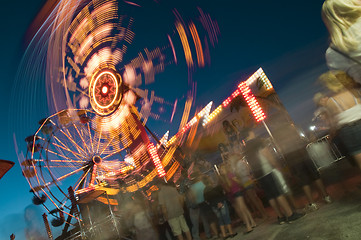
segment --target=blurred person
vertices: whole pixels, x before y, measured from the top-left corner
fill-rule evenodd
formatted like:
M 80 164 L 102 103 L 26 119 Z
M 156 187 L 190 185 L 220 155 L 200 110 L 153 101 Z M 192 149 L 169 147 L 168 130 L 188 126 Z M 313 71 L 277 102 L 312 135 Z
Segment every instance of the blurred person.
M 206 181 L 206 187 L 204 191 L 204 197 L 207 204 L 209 204 L 212 210 L 215 214 L 217 216 L 221 232 L 223 239 L 229 238 L 230 237 L 232 238 L 238 234 L 234 233 L 232 228 L 230 214 L 229 209 L 223 189 L 219 184 L 215 185 L 210 181 Z M 226 233 L 228 230 L 228 234 Z
M 154 223 L 154 225 L 158 227 L 159 240 L 168 240 L 167 236 L 169 233 L 169 236 L 172 240 L 175 239 L 171 228 L 168 222 L 164 216 L 163 210 L 161 205 L 159 203 L 159 198 L 158 196 L 160 191 L 159 190 L 157 191 L 153 191 L 151 195 L 152 200 L 151 201 L 152 212 Z
M 325 0 L 323 4 L 321 13 L 323 21 L 329 33 L 331 41 L 330 45 L 325 54 L 328 67 L 332 70 L 343 70 L 357 82 L 361 83 L 361 6 L 361 2 L 358 0 Z
M 299 144 L 299 148 L 285 154 L 283 154 L 290 168 L 291 174 L 297 178 L 305 194 L 308 204 L 305 208 L 306 211 L 316 211 L 319 207 L 315 202 L 313 198 L 312 193 L 311 185 L 314 183 L 321 194 L 323 199 L 327 204 L 332 202 L 331 198 L 328 193 L 321 178 L 320 174 L 311 158 L 306 149 L 307 142 Z
M 326 107 L 327 99 L 328 101 L 329 97 L 323 93 L 319 92 L 314 95 L 313 100 L 314 103 L 316 107 L 316 109 L 314 113 L 314 117 L 311 122 L 316 122 L 317 129 L 315 130 L 319 133 L 324 135 L 328 134 L 330 127 L 330 122 L 329 113 Z
M 227 162 L 229 158 L 229 152 L 226 146 L 224 145 L 226 144 L 220 143 L 218 145 L 218 149 L 219 151 L 223 162 Z
M 238 134 L 236 130 L 233 126 L 228 120 L 224 120 L 222 123 L 223 129 L 223 131 L 227 138 L 231 149 L 232 149 L 235 147 L 239 147 L 239 143 Z
M 244 121 L 242 119 L 238 120 L 239 119 L 233 119 L 232 122 L 233 127 L 235 128 L 237 132 L 238 140 L 240 142 L 244 141 L 248 136 L 249 130 L 245 125 Z
M 246 159 L 241 157 L 243 156 L 239 154 L 232 154 L 230 158 L 230 161 L 232 166 L 233 172 L 240 181 L 244 189 L 245 195 L 250 201 L 250 204 L 252 204 L 254 209 L 256 209 L 259 213 L 262 219 L 264 219 L 268 218 L 268 216 L 263 204 L 261 200 L 258 196 L 255 189 L 255 184 L 250 168 L 248 164 L 245 160 Z
M 336 138 L 344 151 L 346 151 L 347 155 L 351 156 L 359 168 L 361 170 L 361 97 L 358 84 L 344 71 L 333 70 L 335 71 L 329 71 L 321 75 L 318 80 L 329 90 L 334 94 L 326 102 L 326 107 L 330 114 L 331 122 L 331 137 Z
M 326 104 L 329 97 L 323 93 L 319 92 L 318 92 L 314 95 L 313 100 L 314 104 L 315 104 L 317 109 L 316 110 L 314 116 L 315 114 L 315 118 L 316 117 L 320 114 L 327 112 Z
M 198 240 L 200 239 L 199 234 L 199 219 L 201 219 L 206 236 L 209 239 L 213 238 L 210 230 L 210 226 L 203 204 L 205 204 L 204 199 L 204 193 L 205 185 L 202 180 L 200 172 L 195 171 L 189 175 L 191 181 L 189 188 L 186 194 L 189 207 L 189 216 L 191 220 L 192 224 L 191 230 L 193 239 Z
M 203 205 L 202 203 L 202 208 L 204 209 L 205 215 L 207 219 L 210 224 L 210 228 L 212 233 L 213 234 L 212 239 L 214 239 L 218 238 L 218 227 L 219 229 L 218 223 L 217 225 L 218 220 L 216 215 L 207 201 L 205 200 Z M 215 184 L 215 180 L 213 179 L 208 175 L 204 175 L 203 177 L 202 175 L 202 181 L 205 185 L 206 187 L 208 186 L 212 186 Z M 205 187 L 205 189 L 204 192 L 206 189 Z
M 48 239 L 46 232 L 44 227 L 39 227 L 44 225 L 42 225 L 44 221 L 39 217 L 41 216 L 41 212 L 36 205 L 30 205 L 25 208 L 24 213 L 24 217 L 26 226 L 24 230 L 26 239 L 31 240 L 44 240 Z
M 304 214 L 295 212 L 292 209 L 284 194 L 283 190 L 279 186 L 277 176 L 275 176 L 274 169 L 279 167 L 274 157 L 274 156 L 267 143 L 264 139 L 255 138 L 247 140 L 245 147 L 245 155 L 247 160 L 250 165 L 255 178 L 256 178 L 261 187 L 264 191 L 267 199 L 277 215 L 278 222 L 280 225 L 286 223 L 286 222 L 291 223 L 296 220 L 304 216 Z
M 313 198 L 312 193 L 311 185 L 314 183 L 321 194 L 325 202 L 331 202 L 331 198 L 328 194 L 321 178 L 320 174 L 315 166 L 306 149 L 308 142 L 304 135 L 300 134 L 300 132 L 294 124 L 287 123 L 283 125 L 281 129 L 277 132 L 273 134 L 274 138 L 277 134 L 276 140 L 277 138 L 278 148 L 282 154 L 282 157 L 285 161 L 289 170 L 290 178 L 295 178 L 302 188 L 308 203 L 305 208 L 306 211 L 313 211 L 318 209 L 319 207 L 315 202 Z M 271 145 L 271 142 L 267 143 Z
M 244 200 L 243 193 L 243 189 L 236 177 L 232 172 L 230 168 L 230 163 L 226 163 L 221 165 L 220 170 L 220 178 L 222 185 L 228 194 L 229 199 L 236 211 L 238 216 L 242 219 L 246 226 L 246 233 L 252 232 L 254 227 L 256 227 L 256 224 Z
M 183 208 L 184 202 L 183 196 L 179 194 L 179 193 L 175 187 L 165 183 L 165 182 L 161 181 L 159 185 L 160 189 L 158 194 L 159 204 L 161 207 L 164 218 L 169 224 L 171 228 L 173 233 L 179 240 L 183 240 L 183 236 L 182 233 L 185 233 L 187 240 L 191 240 L 192 239 L 189 228 L 184 217 L 184 212 Z
M 134 228 L 136 240 L 156 240 L 158 239 L 158 235 L 153 226 L 149 209 L 145 206 L 144 199 L 142 199 L 142 196 L 135 196 L 133 202 L 127 207 L 130 207 L 130 216 L 132 224 Z

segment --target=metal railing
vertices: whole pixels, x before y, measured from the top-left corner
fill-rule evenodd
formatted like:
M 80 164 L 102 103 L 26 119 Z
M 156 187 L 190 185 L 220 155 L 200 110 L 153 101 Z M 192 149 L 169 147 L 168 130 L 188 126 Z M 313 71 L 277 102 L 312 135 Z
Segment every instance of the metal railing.
M 339 161 L 345 157 L 340 151 L 337 146 L 337 145 L 332 142 L 329 135 L 320 138 L 313 142 L 309 143 L 306 147 L 306 149 L 311 159 L 315 165 L 317 169 L 318 170 L 319 170 Z

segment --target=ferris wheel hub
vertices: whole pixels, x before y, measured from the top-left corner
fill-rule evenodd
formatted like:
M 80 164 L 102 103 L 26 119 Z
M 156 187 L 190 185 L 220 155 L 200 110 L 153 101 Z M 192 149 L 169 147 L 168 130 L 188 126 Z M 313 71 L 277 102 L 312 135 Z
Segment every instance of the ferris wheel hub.
M 101 163 L 102 162 L 102 158 L 101 157 L 96 155 L 97 156 L 93 156 L 92 161 L 95 163 L 93 164 L 97 164 L 96 165 Z
M 122 81 L 121 77 L 115 70 L 111 69 L 102 69 L 94 74 L 89 85 L 89 89 L 90 103 L 94 111 L 100 115 L 108 115 L 112 113 L 116 110 L 120 103 L 122 99 Z

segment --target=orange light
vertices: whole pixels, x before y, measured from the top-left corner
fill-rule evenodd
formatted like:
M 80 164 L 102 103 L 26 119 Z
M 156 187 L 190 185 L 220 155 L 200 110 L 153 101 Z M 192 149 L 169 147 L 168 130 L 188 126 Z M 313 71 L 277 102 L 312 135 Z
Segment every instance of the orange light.
M 204 67 L 204 60 L 203 51 L 200 39 L 196 28 L 193 22 L 191 22 L 189 26 L 192 37 L 196 48 L 197 59 L 199 67 Z
M 177 22 L 176 24 L 176 28 L 179 34 L 183 48 L 186 60 L 187 65 L 188 67 L 192 67 L 193 65 L 192 55 L 191 52 L 190 47 L 188 42 L 186 33 L 183 26 L 180 22 Z

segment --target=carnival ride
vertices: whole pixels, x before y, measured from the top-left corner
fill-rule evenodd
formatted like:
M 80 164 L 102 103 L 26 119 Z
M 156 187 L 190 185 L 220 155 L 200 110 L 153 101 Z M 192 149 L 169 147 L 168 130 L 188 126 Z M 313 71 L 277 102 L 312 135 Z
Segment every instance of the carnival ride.
M 152 183 L 157 177 L 169 181 L 180 170 L 181 159 L 175 156 L 182 139 L 182 135 L 190 125 L 188 120 L 191 110 L 195 88 L 191 75 L 193 69 L 205 66 L 209 55 L 208 40 L 213 46 L 217 40 L 218 29 L 216 23 L 198 7 L 198 22 L 190 20 L 185 21 L 177 10 L 173 10 L 175 28 L 165 37 L 163 46 L 151 49 L 135 47 L 132 44 L 136 37 L 135 31 L 137 23 L 136 12 L 143 7 L 135 2 L 109 0 L 79 1 L 69 1 L 59 1 L 35 36 L 19 69 L 23 76 L 35 82 L 38 75 L 43 75 L 51 115 L 39 121 L 40 126 L 33 135 L 26 137 L 25 141 L 27 146 L 25 157 L 19 159 L 22 170 L 34 194 L 33 203 L 42 205 L 54 218 L 51 222 L 53 226 L 64 226 L 61 238 L 96 238 L 89 208 L 80 204 L 88 204 L 93 201 L 101 202 L 109 206 L 109 213 L 115 229 L 115 235 L 120 239 L 119 225 L 114 217 L 112 206 L 119 206 L 117 194 L 141 191 L 147 196 L 156 186 Z M 183 56 L 187 71 L 186 80 L 178 90 L 164 98 L 157 96 L 156 92 L 168 91 L 172 83 L 158 76 L 167 68 L 180 62 Z M 166 144 L 166 137 L 160 140 L 147 126 L 152 120 L 170 123 L 180 129 L 170 143 Z M 78 230 L 78 234 L 72 235 L 68 233 L 69 226 L 73 226 Z M 44 217 L 49 238 L 53 238 L 46 216 Z M 35 63 L 46 63 L 46 67 L 29 67 Z M 136 45 L 143 44 L 148 40 L 143 38 Z

